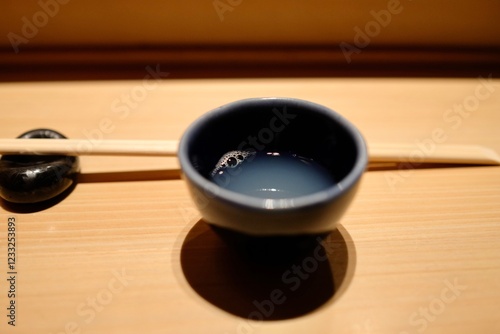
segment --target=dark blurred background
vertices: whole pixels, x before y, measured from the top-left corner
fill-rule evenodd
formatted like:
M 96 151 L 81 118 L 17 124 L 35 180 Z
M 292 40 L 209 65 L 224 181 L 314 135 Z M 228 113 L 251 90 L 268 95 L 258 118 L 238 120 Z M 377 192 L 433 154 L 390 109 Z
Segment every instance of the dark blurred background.
M 355 77 L 379 76 L 474 77 L 500 74 L 500 1 L 492 0 L 461 1 L 451 0 L 361 0 L 357 1 L 281 0 L 120 0 L 51 0 L 25 1 L 3 0 L 0 4 L 0 81 L 115 79 L 139 79 L 144 77 L 146 66 L 159 66 L 170 73 L 169 78 L 274 77 Z

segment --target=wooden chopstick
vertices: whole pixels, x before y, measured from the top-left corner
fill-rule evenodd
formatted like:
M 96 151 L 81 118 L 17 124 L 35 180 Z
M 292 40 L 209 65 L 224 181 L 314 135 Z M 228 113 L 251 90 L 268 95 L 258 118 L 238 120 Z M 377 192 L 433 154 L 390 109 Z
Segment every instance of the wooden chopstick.
M 44 154 L 79 155 L 97 155 L 120 156 L 176 156 L 177 152 L 178 141 L 172 140 L 106 140 L 96 141 L 73 139 L 53 140 L 55 139 L 37 139 L 0 139 L 0 154 Z
M 68 139 L 61 140 L 47 139 L 0 139 L 0 154 L 26 154 L 99 155 L 122 156 L 177 156 L 178 141 L 172 140 L 104 140 L 93 142 L 88 140 Z M 369 159 L 371 163 L 390 162 L 416 164 L 427 163 L 466 164 L 491 165 L 500 165 L 500 156 L 493 150 L 482 146 L 472 145 L 463 145 L 443 144 L 426 147 L 420 147 L 416 145 L 406 144 L 372 143 L 369 147 Z
M 497 152 L 484 146 L 476 145 L 437 144 L 426 147 L 408 144 L 377 143 L 369 144 L 369 158 L 370 162 L 395 162 L 412 165 L 416 166 L 425 163 L 460 164 L 495 165 L 500 165 L 500 157 Z

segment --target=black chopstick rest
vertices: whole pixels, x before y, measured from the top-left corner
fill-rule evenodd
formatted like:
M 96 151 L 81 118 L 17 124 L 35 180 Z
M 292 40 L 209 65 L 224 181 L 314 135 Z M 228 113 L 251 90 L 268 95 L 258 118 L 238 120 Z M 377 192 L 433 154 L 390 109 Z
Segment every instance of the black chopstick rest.
M 14 203 L 36 203 L 49 200 L 61 194 L 75 183 L 80 169 L 79 158 L 76 156 L 52 155 L 38 155 L 22 154 L 20 155 L 5 155 L 0 158 L 0 197 L 9 202 Z M 48 129 L 35 129 L 22 134 L 17 138 L 34 139 L 38 138 L 59 139 L 67 139 L 64 135 L 56 131 Z

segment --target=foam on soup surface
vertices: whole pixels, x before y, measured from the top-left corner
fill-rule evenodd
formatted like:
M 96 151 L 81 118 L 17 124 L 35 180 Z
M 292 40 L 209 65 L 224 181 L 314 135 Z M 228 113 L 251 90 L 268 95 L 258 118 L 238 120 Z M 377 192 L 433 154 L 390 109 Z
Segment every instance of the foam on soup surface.
M 324 167 L 312 160 L 292 153 L 272 152 L 232 151 L 223 155 L 210 175 L 213 182 L 226 189 L 243 194 L 261 198 L 274 199 L 291 198 L 311 194 L 325 189 L 336 183 L 334 178 Z

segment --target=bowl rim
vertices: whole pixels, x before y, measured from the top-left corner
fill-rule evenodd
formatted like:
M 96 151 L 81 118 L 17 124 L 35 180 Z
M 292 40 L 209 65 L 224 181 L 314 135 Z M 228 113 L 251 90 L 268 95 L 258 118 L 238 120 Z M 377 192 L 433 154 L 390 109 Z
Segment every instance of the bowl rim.
M 180 140 L 178 150 L 178 157 L 183 177 L 195 184 L 199 189 L 203 189 L 204 195 L 208 198 L 216 197 L 220 200 L 245 209 L 274 212 L 286 211 L 305 208 L 330 202 L 344 194 L 354 187 L 366 169 L 368 162 L 368 156 L 366 142 L 357 128 L 349 121 L 337 112 L 323 105 L 301 99 L 286 97 L 254 97 L 239 100 L 225 104 L 204 114 L 194 121 L 185 131 Z M 325 115 L 341 126 L 351 137 L 357 149 L 354 165 L 346 176 L 341 180 L 323 190 L 310 194 L 295 197 L 280 199 L 267 199 L 250 196 L 226 189 L 207 179 L 196 170 L 189 159 L 189 146 L 192 141 L 192 136 L 211 119 L 233 112 L 249 104 L 258 104 L 263 107 L 272 106 L 277 103 L 292 104 L 297 107 L 301 107 Z

